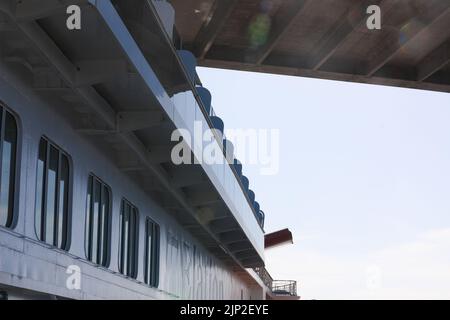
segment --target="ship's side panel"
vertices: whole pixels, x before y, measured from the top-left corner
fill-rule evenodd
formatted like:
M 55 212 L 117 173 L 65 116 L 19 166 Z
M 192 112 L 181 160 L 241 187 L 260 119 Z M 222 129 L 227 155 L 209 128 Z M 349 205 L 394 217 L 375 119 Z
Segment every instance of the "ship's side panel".
M 12 292 L 10 297 L 29 297 L 31 292 L 42 293 L 66 298 L 157 299 L 184 298 L 189 299 L 226 299 L 257 298 L 252 287 L 216 259 L 166 212 L 160 207 L 104 154 L 75 130 L 55 111 L 57 107 L 41 99 L 29 86 L 14 79 L 14 75 L 5 64 L 0 64 L 0 100 L 3 106 L 16 116 L 19 127 L 17 162 L 18 184 L 16 215 L 18 221 L 13 229 L 0 227 L 0 289 Z M 44 136 L 63 150 L 70 156 L 71 170 L 70 210 L 71 214 L 70 235 L 70 248 L 68 252 L 53 248 L 38 240 L 35 228 L 36 188 L 36 178 L 39 140 Z M 100 267 L 87 260 L 85 250 L 85 228 L 88 178 L 92 172 L 112 188 L 112 218 L 110 248 L 110 263 L 108 268 Z M 136 280 L 120 275 L 118 266 L 119 254 L 119 228 L 121 201 L 124 197 L 139 209 L 138 273 Z M 150 288 L 144 282 L 144 237 L 146 216 L 160 225 L 160 278 L 158 288 Z M 79 290 L 70 285 L 78 266 L 81 271 L 81 286 Z M 27 289 L 26 294 L 16 288 Z

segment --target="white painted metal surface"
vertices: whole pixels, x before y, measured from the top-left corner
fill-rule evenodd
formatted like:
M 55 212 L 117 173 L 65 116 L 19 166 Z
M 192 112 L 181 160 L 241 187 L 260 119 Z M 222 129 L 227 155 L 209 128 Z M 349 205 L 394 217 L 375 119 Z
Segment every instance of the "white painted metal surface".
M 172 218 L 159 207 L 134 183 L 82 136 L 74 131 L 64 119 L 58 116 L 26 86 L 21 85 L 13 80 L 14 75 L 9 74 L 4 65 L 0 65 L 0 101 L 15 113 L 19 119 L 21 136 L 19 156 L 20 175 L 18 223 L 14 230 L 0 228 L 0 284 L 17 287 L 58 296 L 79 299 L 171 299 L 175 298 L 196 299 L 241 299 L 241 289 L 245 298 L 250 298 L 252 288 L 215 259 Z M 55 249 L 37 240 L 34 223 L 35 213 L 36 166 L 39 140 L 42 135 L 49 137 L 70 155 L 73 163 L 72 240 L 69 252 Z M 111 261 L 109 269 L 98 267 L 87 261 L 84 250 L 85 211 L 88 176 L 92 171 L 112 187 L 113 203 Z M 139 271 L 137 280 L 124 277 L 118 271 L 118 229 L 120 204 L 122 197 L 126 197 L 140 209 Z M 160 278 L 160 286 L 157 290 L 144 284 L 143 275 L 144 239 L 144 222 L 147 215 L 161 225 Z M 78 265 L 82 271 L 81 290 L 68 290 L 66 286 L 67 275 L 66 270 L 69 265 Z M 252 298 L 258 298 L 255 293 Z
M 213 255 L 193 234 L 189 229 L 182 226 L 167 210 L 159 205 L 97 145 L 79 130 L 73 127 L 73 122 L 54 98 L 61 97 L 70 103 L 77 104 L 74 94 L 96 107 L 95 111 L 108 125 L 116 125 L 117 118 L 106 102 L 100 99 L 90 85 L 103 80 L 82 77 L 61 53 L 56 51 L 53 45 L 34 22 L 26 23 L 20 22 L 18 30 L 12 25 L 14 32 L 23 33 L 43 52 L 47 53 L 46 57 L 59 73 L 66 84 L 42 83 L 36 81 L 36 71 L 31 65 L 31 77 L 15 62 L 11 64 L 2 52 L 0 59 L 0 102 L 17 116 L 19 127 L 19 145 L 17 166 L 18 200 L 17 213 L 18 223 L 13 230 L 0 227 L 0 287 L 25 289 L 28 295 L 32 292 L 77 299 L 93 298 L 104 299 L 218 299 L 263 298 L 262 288 L 252 273 L 236 272 Z M 68 252 L 56 249 L 37 240 L 35 225 L 36 170 L 39 140 L 43 136 L 47 137 L 70 155 L 72 163 L 71 226 L 71 244 Z M 177 127 L 190 128 L 192 119 L 200 121 L 206 126 L 206 119 L 190 92 L 170 99 L 158 79 L 118 17 L 109 0 L 92 1 L 130 62 Z M 111 262 L 108 268 L 99 267 L 86 260 L 85 251 L 85 214 L 88 175 L 94 173 L 112 188 L 112 209 Z M 229 166 L 204 166 L 203 168 L 259 255 L 263 257 L 264 236 Z M 119 237 L 119 212 L 122 198 L 126 198 L 136 206 L 140 211 L 138 266 L 138 279 L 130 279 L 120 274 L 118 269 Z M 144 220 L 149 216 L 161 226 L 160 253 L 160 284 L 157 289 L 148 287 L 144 282 Z M 82 268 L 81 290 L 71 290 L 65 285 L 69 275 L 65 272 L 70 264 Z M 133 135 L 117 131 L 119 137 L 133 147 L 137 153 L 143 151 Z M 30 50 L 30 43 L 18 37 L 16 42 L 26 50 Z M 124 69 L 120 62 L 111 64 L 111 68 Z M 77 111 L 83 113 L 87 106 L 80 104 Z M 20 298 L 20 291 L 13 290 Z M 54 70 L 45 70 L 48 74 Z

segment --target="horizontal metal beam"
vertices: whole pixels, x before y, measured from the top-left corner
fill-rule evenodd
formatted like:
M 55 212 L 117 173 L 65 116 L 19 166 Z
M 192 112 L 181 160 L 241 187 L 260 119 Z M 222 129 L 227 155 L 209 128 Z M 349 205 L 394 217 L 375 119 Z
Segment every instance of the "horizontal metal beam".
M 137 172 L 144 171 L 147 169 L 143 166 L 139 166 L 139 165 L 137 166 L 127 166 L 119 167 L 119 170 L 126 173 L 131 172 Z
M 448 40 L 440 46 L 431 53 L 423 60 L 420 63 L 417 69 L 418 77 L 417 81 L 424 81 L 443 68 L 450 63 L 450 40 Z
M 250 243 L 246 240 L 244 240 L 242 241 L 233 243 L 228 245 L 229 250 L 234 253 L 250 250 L 252 247 Z
M 450 1 L 442 2 L 442 10 L 439 11 L 436 16 L 424 18 L 419 22 L 415 24 L 413 23 L 417 17 L 411 17 L 410 31 L 406 33 L 407 38 L 406 41 L 395 41 L 391 42 L 389 46 L 384 49 L 379 51 L 379 55 L 377 56 L 370 62 L 366 72 L 366 75 L 370 77 L 372 76 L 387 64 L 404 48 L 409 44 L 417 39 L 420 34 L 426 34 L 430 29 L 433 24 L 442 19 L 448 19 L 448 15 L 450 14 Z
M 14 63 L 22 65 L 24 67 L 30 71 L 33 72 L 33 66 L 26 58 L 18 56 L 6 56 L 2 58 L 3 60 L 4 61 L 8 63 Z
M 239 260 L 250 259 L 255 258 L 255 252 L 252 250 L 248 250 L 244 251 L 238 252 L 234 254 L 236 258 L 241 259 Z
M 253 258 L 249 258 L 241 260 L 243 265 L 244 265 L 248 268 L 251 268 L 260 267 L 264 265 L 261 260 L 257 257 L 256 256 Z
M 256 65 L 237 61 L 233 61 L 214 59 L 204 59 L 199 61 L 200 66 L 215 68 L 230 69 L 245 71 L 266 73 L 284 75 L 322 79 L 360 83 L 401 87 L 426 90 L 444 92 L 450 92 L 450 86 L 446 84 L 442 84 L 425 82 L 421 82 L 394 78 L 374 76 L 370 77 L 363 75 L 325 71 L 321 70 L 313 70 L 306 68 L 302 68 L 291 66 L 270 65 L 266 64 L 262 65 Z
M 201 221 L 203 226 L 204 225 L 206 226 L 210 223 L 215 220 L 219 220 L 224 219 L 229 217 L 229 215 L 227 212 L 219 210 L 210 206 L 203 206 L 205 207 L 201 207 L 197 208 L 197 213 L 196 215 L 199 221 Z
M 213 221 L 209 224 L 209 228 L 216 234 L 221 233 L 240 230 L 240 226 L 237 223 L 234 218 L 230 217 L 228 218 L 222 219 L 218 219 Z
M 5 31 L 13 31 L 18 29 L 12 24 L 5 21 L 0 21 L 0 31 L 4 32 Z M 1 12 L 1 8 L 0 10 Z
M 219 234 L 219 238 L 221 242 L 228 245 L 233 243 L 240 242 L 247 239 L 245 235 L 242 231 L 229 231 Z
M 154 164 L 159 164 L 164 163 L 171 162 L 171 153 L 172 147 L 169 145 L 165 146 L 152 146 L 148 147 L 149 157 Z
M 75 129 L 78 133 L 89 136 L 98 136 L 115 134 L 119 133 L 116 131 L 118 130 L 97 129 L 89 128 L 78 128 L 76 129 Z
M 189 200 L 188 200 L 191 206 L 196 207 L 208 205 L 217 203 L 223 201 L 219 194 L 218 193 L 214 191 L 187 191 L 186 193 Z
M 112 80 L 116 78 L 127 77 L 127 63 L 125 59 L 117 60 L 107 60 L 97 59 L 95 60 L 82 60 L 74 62 L 74 64 L 76 67 L 76 71 L 74 76 L 73 85 L 76 87 L 88 86 Z
M 175 172 L 171 172 L 172 177 L 173 175 L 172 181 L 173 185 L 177 186 L 178 187 L 183 187 L 196 186 L 202 184 L 208 183 L 209 181 L 207 177 L 201 174 L 198 170 L 202 170 L 199 167 L 197 171 L 193 168 L 190 170 L 178 170 Z
M 209 49 L 212 45 L 217 36 L 235 7 L 239 1 L 237 0 L 216 0 L 209 16 L 205 20 L 193 43 L 193 51 L 196 56 L 201 58 L 205 57 Z
M 308 62 L 309 67 L 314 70 L 319 70 L 343 45 L 354 31 L 354 30 L 364 26 L 367 18 L 366 11 L 369 1 L 371 5 L 377 5 L 381 3 L 381 0 L 372 0 L 366 1 L 357 1 L 338 21 L 338 22 L 315 47 Z M 352 17 L 351 22 L 348 17 Z
M 282 5 L 278 12 L 273 19 L 272 26 L 269 34 L 268 41 L 260 48 L 258 50 L 255 56 L 256 64 L 261 64 L 267 57 L 271 53 L 273 49 L 290 28 L 306 6 L 309 1 L 307 0 L 295 0 L 289 2 L 285 1 L 286 5 Z
M 111 128 L 115 128 L 116 124 L 116 116 L 114 111 L 104 99 L 91 87 L 86 87 L 78 88 L 76 85 L 75 74 L 76 76 L 76 68 L 61 51 L 52 40 L 41 28 L 36 22 L 29 22 L 25 23 L 18 23 L 17 25 L 21 30 L 29 39 L 44 55 L 47 59 L 58 71 L 67 85 L 80 95 L 91 105 L 95 106 L 95 111 Z
M 165 119 L 161 111 L 153 110 L 155 111 L 135 111 L 117 112 L 117 130 L 121 132 L 126 132 L 139 130 L 156 126 L 164 124 Z

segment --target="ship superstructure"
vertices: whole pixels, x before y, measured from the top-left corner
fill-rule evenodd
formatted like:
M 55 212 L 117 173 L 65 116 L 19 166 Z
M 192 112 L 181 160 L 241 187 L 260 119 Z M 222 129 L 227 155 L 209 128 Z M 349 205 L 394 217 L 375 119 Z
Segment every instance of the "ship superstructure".
M 0 289 L 3 298 L 134 299 L 262 299 L 277 296 L 276 291 L 264 276 L 264 215 L 238 160 L 233 158 L 220 164 L 173 164 L 171 152 L 176 142 L 170 137 L 177 128 L 193 133 L 195 123 L 215 131 L 213 139 L 225 160 L 230 157 L 232 146 L 223 136 L 224 124 L 213 111 L 210 93 L 202 85 L 195 70 L 197 59 L 188 51 L 183 50 L 173 28 L 175 12 L 165 1 L 123 0 L 36 0 L 18 1 L 0 0 L 0 103 L 1 107 L 0 246 Z M 81 8 L 81 28 L 74 30 L 67 27 L 68 5 Z M 197 149 L 191 144 L 191 158 L 198 158 Z M 290 290 L 287 295 L 295 297 L 296 291 Z

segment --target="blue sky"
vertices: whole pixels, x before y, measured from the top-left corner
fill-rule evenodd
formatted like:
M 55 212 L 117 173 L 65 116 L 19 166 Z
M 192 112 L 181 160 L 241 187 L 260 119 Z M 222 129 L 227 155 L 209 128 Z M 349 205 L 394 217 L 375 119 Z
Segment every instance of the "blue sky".
M 225 128 L 242 129 L 280 129 L 280 169 L 278 174 L 271 176 L 261 175 L 259 165 L 246 165 L 243 172 L 250 178 L 250 185 L 266 214 L 266 232 L 288 227 L 293 233 L 295 244 L 268 250 L 266 254 L 267 266 L 273 277 L 279 279 L 296 279 L 299 283 L 299 294 L 306 299 L 383 299 L 450 298 L 450 94 L 284 76 L 198 68 L 199 75 L 205 87 L 212 91 L 214 111 L 225 121 Z

